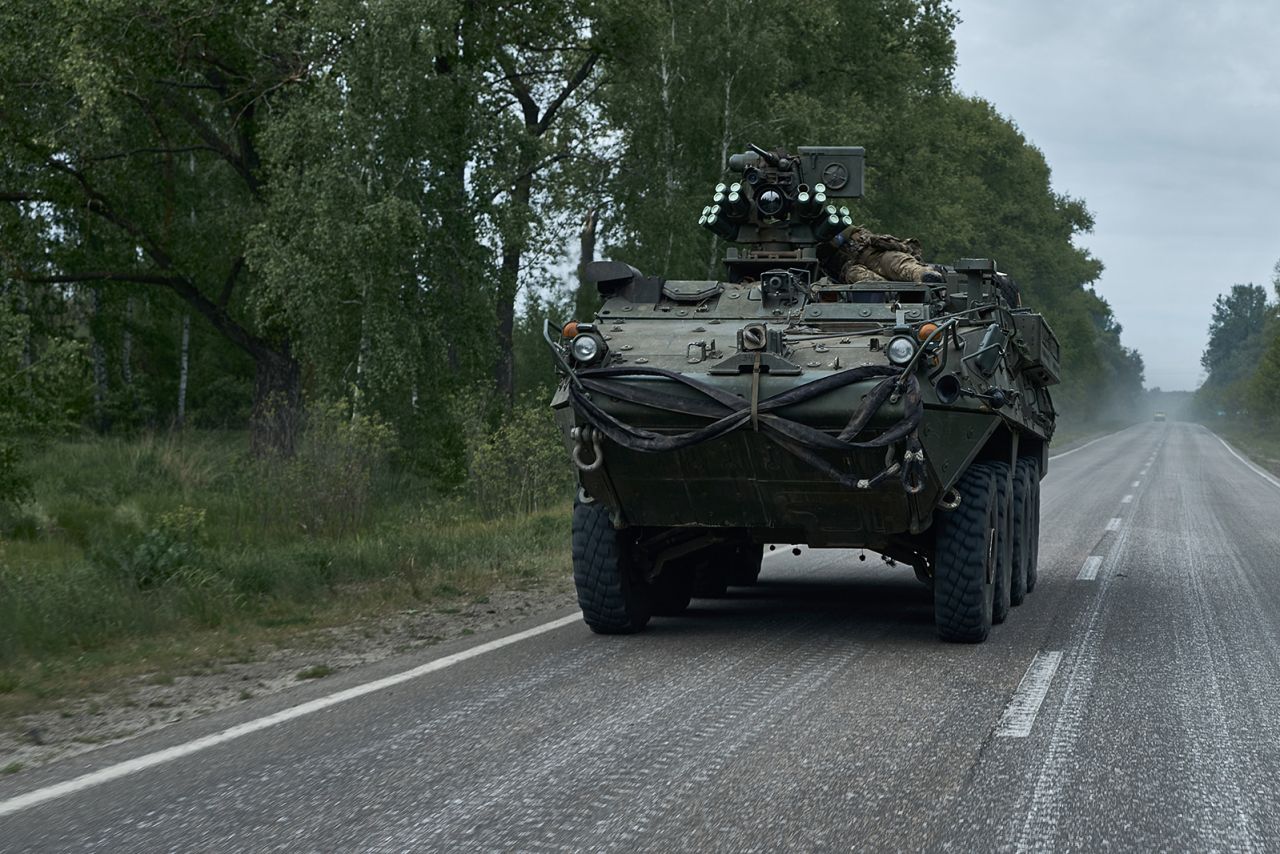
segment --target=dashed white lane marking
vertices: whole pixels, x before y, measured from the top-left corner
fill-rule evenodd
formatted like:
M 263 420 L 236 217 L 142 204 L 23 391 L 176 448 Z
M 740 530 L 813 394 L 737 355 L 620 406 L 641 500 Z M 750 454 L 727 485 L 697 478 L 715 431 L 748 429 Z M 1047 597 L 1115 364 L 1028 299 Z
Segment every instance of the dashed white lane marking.
M 1126 494 L 1121 500 L 1121 504 L 1127 504 L 1131 503 L 1134 499 L 1134 494 Z
M 1112 517 L 1106 525 L 1105 530 L 1108 532 L 1118 531 L 1122 521 L 1120 517 Z
M 91 788 L 198 752 L 309 714 L 406 682 L 496 650 L 580 621 L 582 615 L 575 613 L 432 661 L 411 669 L 333 693 L 180 745 L 130 759 L 66 781 L 29 792 L 0 802 L 0 817 Z
M 1280 481 L 1238 453 L 1220 437 L 1215 435 L 1226 450 L 1234 457 L 1241 462 L 1256 474 L 1274 486 L 1280 489 Z
M 997 737 L 1023 738 L 1029 736 L 1038 713 L 1046 697 L 1063 655 L 1061 651 L 1044 651 L 1037 654 L 1029 666 L 1003 713 L 996 730 Z
M 1131 488 L 1138 488 L 1141 482 L 1140 480 L 1136 480 L 1131 483 Z
M 1084 563 L 1077 577 L 1077 580 L 1088 581 L 1096 580 L 1098 573 L 1103 561 L 1102 556 L 1089 556 Z

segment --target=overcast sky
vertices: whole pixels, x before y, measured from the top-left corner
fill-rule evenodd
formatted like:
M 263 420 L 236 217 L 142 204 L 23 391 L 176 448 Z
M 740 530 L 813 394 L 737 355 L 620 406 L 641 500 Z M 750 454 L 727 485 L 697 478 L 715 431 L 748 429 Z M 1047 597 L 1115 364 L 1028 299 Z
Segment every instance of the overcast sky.
M 1123 341 L 1144 355 L 1148 388 L 1194 389 L 1203 377 L 1199 364 L 1215 296 L 1237 282 L 1270 285 L 1273 266 L 1280 257 L 1280 3 L 1244 0 L 1221 2 L 952 0 L 959 15 L 957 89 L 989 100 L 1043 151 L 1053 172 L 1054 189 L 1083 199 L 1096 218 L 1095 232 L 1078 238 L 1106 267 L 1096 289 L 1109 301 L 1124 328 Z

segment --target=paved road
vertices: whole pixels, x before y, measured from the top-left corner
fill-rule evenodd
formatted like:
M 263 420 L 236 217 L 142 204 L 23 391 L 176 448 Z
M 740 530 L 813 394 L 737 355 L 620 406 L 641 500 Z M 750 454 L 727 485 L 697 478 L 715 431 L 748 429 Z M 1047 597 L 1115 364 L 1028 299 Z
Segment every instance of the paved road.
M 595 638 L 577 621 L 270 727 L 252 721 L 289 705 L 424 663 L 404 661 L 188 725 L 0 782 L 0 849 L 133 851 L 675 850 L 879 849 L 980 850 L 1274 850 L 1280 847 L 1280 482 L 1257 473 L 1201 427 L 1171 423 L 1139 425 L 1055 459 L 1044 486 L 1040 587 L 983 646 L 942 645 L 933 638 L 930 595 L 909 573 L 841 552 L 780 553 L 767 559 L 762 584 L 630 638 Z M 221 732 L 212 746 L 192 751 L 191 740 Z M 66 790 L 46 788 L 106 768 Z M 46 801 L 15 800 L 37 790 Z

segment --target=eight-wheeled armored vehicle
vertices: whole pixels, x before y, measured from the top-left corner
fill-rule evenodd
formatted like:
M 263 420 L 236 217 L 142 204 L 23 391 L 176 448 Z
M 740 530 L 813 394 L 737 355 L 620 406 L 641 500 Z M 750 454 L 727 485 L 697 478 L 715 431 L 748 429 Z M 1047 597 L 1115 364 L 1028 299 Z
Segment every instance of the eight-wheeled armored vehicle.
M 572 522 L 574 577 L 585 620 L 597 633 L 635 633 L 655 615 L 677 615 L 696 595 L 722 594 L 726 585 L 754 583 L 766 543 L 873 550 L 889 562 L 909 565 L 933 591 L 937 633 L 945 640 L 979 643 L 1035 587 L 1040 484 L 1056 419 L 1048 388 L 1059 380 L 1059 344 L 1042 316 L 1022 306 L 1016 285 L 989 260 L 972 258 L 932 267 L 919 281 L 843 280 L 840 268 L 853 222 L 845 201 L 862 196 L 864 149 L 855 147 L 801 147 L 795 155 L 755 147 L 730 159 L 727 182 L 718 184 L 699 221 L 730 244 L 718 280 L 671 280 L 650 276 L 622 262 L 593 262 L 585 270 L 604 301 L 593 319 L 546 330 L 562 379 L 552 405 L 580 482 Z

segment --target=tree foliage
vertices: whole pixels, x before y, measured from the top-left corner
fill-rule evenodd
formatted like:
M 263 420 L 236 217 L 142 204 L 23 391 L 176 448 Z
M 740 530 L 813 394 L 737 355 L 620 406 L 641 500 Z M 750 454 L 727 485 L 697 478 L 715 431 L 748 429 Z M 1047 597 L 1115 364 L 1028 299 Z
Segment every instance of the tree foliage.
M 1270 301 L 1265 286 L 1235 284 L 1230 291 L 1217 297 L 1208 333 L 1209 339 L 1200 361 L 1208 376 L 1197 394 L 1197 403 L 1203 415 L 1250 416 L 1256 420 L 1268 423 L 1280 420 L 1280 261 L 1273 270 L 1274 302 Z
M 31 302 L 20 285 L 10 290 L 0 291 L 0 507 L 18 502 L 26 496 L 29 484 L 19 465 L 20 450 L 33 442 L 53 437 L 72 428 L 78 414 L 76 405 L 84 384 L 80 345 L 68 336 L 43 333 L 31 317 Z
M 1023 283 L 1028 302 L 1045 310 L 1064 344 L 1064 407 L 1096 415 L 1142 386 L 1142 359 L 1124 346 L 1108 304 L 1091 290 L 1102 264 L 1073 242 L 1094 224 L 1084 202 L 1054 192 L 1044 156 L 985 101 L 953 91 L 955 13 L 943 0 L 796 0 L 785 8 L 759 0 L 554 0 L 542 2 L 290 0 L 280 3 L 161 0 L 155 3 L 12 0 L 0 9 L 0 280 L 32 296 L 31 321 L 61 323 L 81 343 L 78 418 L 101 431 L 165 425 L 176 419 L 181 376 L 195 424 L 253 424 L 259 445 L 291 450 L 301 397 L 347 400 L 355 416 L 376 416 L 393 425 L 404 449 L 440 473 L 466 470 L 464 417 L 447 403 L 469 394 L 494 401 L 485 418 L 509 409 L 518 389 L 545 385 L 549 377 L 539 322 L 590 304 L 589 294 L 572 294 L 573 245 L 595 246 L 650 273 L 679 277 L 716 276 L 723 247 L 695 225 L 696 211 L 730 155 L 752 141 L 763 145 L 860 144 L 869 152 L 868 192 L 856 215 L 872 228 L 919 237 L 934 260 L 990 255 Z M 189 366 L 179 364 L 186 318 L 192 318 Z

